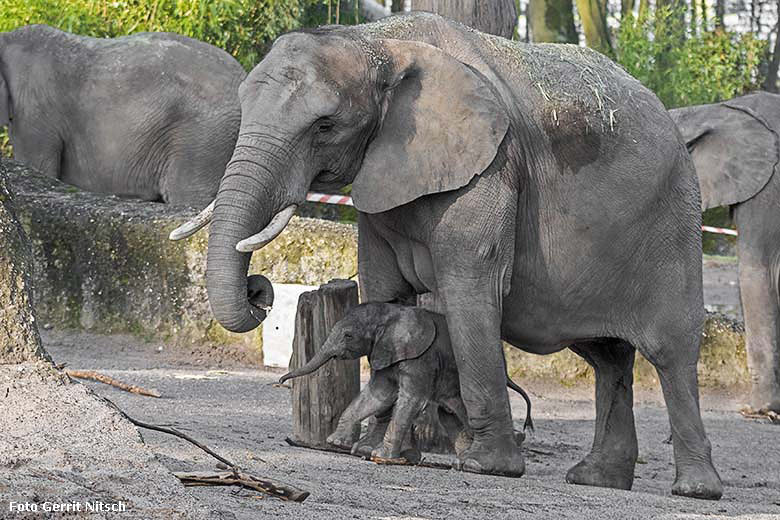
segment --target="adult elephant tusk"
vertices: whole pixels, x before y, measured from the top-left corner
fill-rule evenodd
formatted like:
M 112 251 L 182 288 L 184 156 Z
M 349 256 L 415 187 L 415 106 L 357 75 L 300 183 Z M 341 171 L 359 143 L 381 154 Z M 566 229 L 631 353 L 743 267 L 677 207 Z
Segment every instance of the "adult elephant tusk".
M 195 217 L 181 226 L 172 231 L 169 236 L 169 240 L 177 241 L 191 236 L 210 222 L 212 218 L 215 205 L 215 201 L 213 201 Z
M 292 204 L 275 215 L 266 227 L 258 233 L 239 242 L 236 246 L 236 250 L 240 252 L 252 252 L 263 247 L 279 235 L 289 222 L 297 208 L 297 204 Z

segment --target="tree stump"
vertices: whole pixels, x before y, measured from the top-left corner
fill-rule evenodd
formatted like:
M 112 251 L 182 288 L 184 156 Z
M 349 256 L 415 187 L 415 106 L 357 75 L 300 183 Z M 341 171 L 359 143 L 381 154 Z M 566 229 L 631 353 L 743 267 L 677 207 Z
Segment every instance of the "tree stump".
M 303 443 L 316 446 L 325 446 L 327 437 L 335 430 L 342 412 L 360 392 L 360 360 L 331 360 L 314 373 L 292 380 L 293 428 L 293 438 Z M 350 308 L 358 304 L 357 283 L 347 280 L 332 280 L 315 291 L 306 292 L 300 295 L 298 302 L 292 355 L 289 368 L 293 370 L 307 363 L 323 345 L 334 324 L 342 318 Z M 359 433 L 359 424 L 353 434 L 353 441 L 357 440 Z
M 418 447 L 421 451 L 435 453 L 454 453 L 454 448 L 446 432 L 440 422 L 438 416 L 438 406 L 433 403 L 429 403 L 414 422 L 412 432 L 416 440 Z M 425 308 L 433 312 L 438 312 L 436 303 L 432 293 L 426 293 L 417 296 L 417 306 Z

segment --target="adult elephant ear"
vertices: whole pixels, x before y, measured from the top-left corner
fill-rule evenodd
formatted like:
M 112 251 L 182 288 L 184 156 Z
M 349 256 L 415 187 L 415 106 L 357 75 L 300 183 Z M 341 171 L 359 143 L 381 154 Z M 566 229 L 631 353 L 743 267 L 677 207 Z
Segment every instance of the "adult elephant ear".
M 762 93 L 743 97 L 712 105 L 704 105 L 672 110 L 671 114 L 681 131 L 694 161 L 701 189 L 703 210 L 719 206 L 733 205 L 750 199 L 764 188 L 780 164 L 780 137 L 773 121 L 780 121 L 780 97 Z
M 7 86 L 1 74 L 0 75 L 0 127 L 4 126 L 9 124 L 10 120 L 10 96 L 8 91 Z
M 388 321 L 384 328 L 378 334 L 369 357 L 370 366 L 374 370 L 381 370 L 401 361 L 418 358 L 432 345 L 436 335 L 436 327 L 433 321 L 423 312 L 410 308 L 400 308 Z
M 422 196 L 461 188 L 488 168 L 495 158 L 509 126 L 509 117 L 493 86 L 478 72 L 435 47 L 419 42 L 382 39 L 381 44 L 391 62 L 385 93 L 385 114 L 376 136 L 369 145 L 360 171 L 353 182 L 352 194 L 356 208 L 364 213 L 379 213 L 412 201 Z

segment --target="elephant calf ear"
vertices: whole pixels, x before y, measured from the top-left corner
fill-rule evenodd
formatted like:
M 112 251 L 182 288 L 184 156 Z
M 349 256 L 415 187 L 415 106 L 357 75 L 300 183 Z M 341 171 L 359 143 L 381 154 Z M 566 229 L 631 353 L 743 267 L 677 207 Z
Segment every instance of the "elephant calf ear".
M 373 370 L 382 370 L 398 362 L 419 357 L 432 345 L 436 335 L 436 327 L 432 319 L 422 310 L 411 308 L 401 308 L 389 321 L 375 342 L 369 357 L 369 362 Z
M 464 186 L 490 166 L 508 129 L 509 119 L 504 107 L 483 77 L 467 66 L 433 46 L 418 42 L 383 39 L 382 44 L 394 64 L 387 101 L 386 114 L 376 137 L 369 145 L 360 171 L 354 181 L 352 194 L 356 208 L 365 213 L 379 213 L 409 202 L 424 195 L 457 189 Z
M 4 126 L 9 124 L 10 116 L 10 96 L 5 82 L 1 74 L 0 76 L 0 127 Z

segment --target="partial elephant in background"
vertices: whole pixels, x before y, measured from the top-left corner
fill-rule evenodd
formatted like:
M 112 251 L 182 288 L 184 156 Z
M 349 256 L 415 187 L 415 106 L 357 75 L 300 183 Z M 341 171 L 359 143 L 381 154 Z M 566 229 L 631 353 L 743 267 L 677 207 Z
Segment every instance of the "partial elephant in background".
M 351 450 L 355 454 L 393 459 L 403 457 L 413 462 L 420 460 L 420 450 L 410 442 L 409 437 L 413 422 L 427 405 L 438 406 L 439 419 L 456 450 L 460 452 L 473 436 L 468 427 L 466 410 L 461 397 L 458 373 L 445 316 L 420 308 L 388 303 L 366 303 L 352 308 L 345 317 L 335 324 L 325 343 L 308 363 L 282 376 L 278 383 L 313 373 L 331 359 L 356 359 L 367 355 L 371 368 L 371 378 L 359 395 L 341 415 L 336 429 L 327 440 L 329 444 Z M 379 418 L 372 429 L 354 444 L 351 439 L 354 426 L 370 416 Z M 523 397 L 528 408 L 524 428 L 533 429 L 529 396 L 507 376 L 507 385 Z M 382 421 L 392 411 L 392 418 Z
M 738 231 L 739 285 L 746 330 L 746 344 L 751 381 L 750 405 L 754 408 L 780 412 L 780 173 L 780 95 L 759 92 L 716 104 L 695 106 L 671 110 L 670 114 L 677 124 L 693 158 L 701 186 L 703 210 L 719 206 L 730 206 Z
M 141 33 L 114 39 L 103 39 L 77 36 L 43 25 L 33 25 L 0 34 L 0 125 L 8 124 L 15 157 L 48 175 L 88 191 L 192 206 L 206 204 L 213 199 L 235 144 L 240 124 L 240 106 L 237 89 L 246 74 L 239 63 L 224 51 L 205 43 L 172 33 Z

